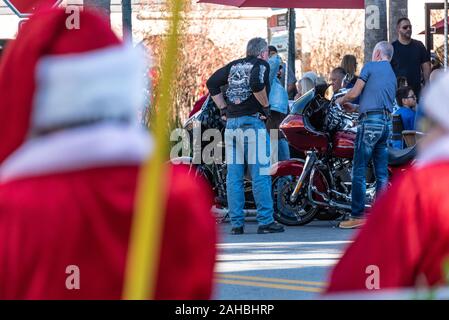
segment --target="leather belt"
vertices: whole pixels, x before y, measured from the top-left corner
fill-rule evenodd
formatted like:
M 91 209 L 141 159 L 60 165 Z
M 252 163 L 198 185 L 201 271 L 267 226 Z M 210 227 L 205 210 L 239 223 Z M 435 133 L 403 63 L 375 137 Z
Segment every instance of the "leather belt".
M 385 110 L 377 110 L 373 111 L 369 111 L 364 113 L 361 113 L 359 119 L 367 117 L 371 115 L 385 115 L 389 117 L 392 114 L 389 111 Z

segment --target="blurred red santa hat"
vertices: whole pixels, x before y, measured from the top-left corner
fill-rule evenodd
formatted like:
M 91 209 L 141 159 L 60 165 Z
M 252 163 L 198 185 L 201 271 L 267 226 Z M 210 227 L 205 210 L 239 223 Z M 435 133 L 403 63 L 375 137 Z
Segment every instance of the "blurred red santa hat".
M 137 121 L 138 108 L 143 106 L 144 98 L 142 93 L 145 85 L 145 59 L 142 51 L 122 43 L 102 18 L 96 14 L 88 11 L 81 11 L 78 16 L 72 12 L 67 13 L 62 9 L 54 9 L 43 6 L 23 27 L 5 52 L 0 67 L 0 134 L 1 138 L 0 149 L 0 164 L 30 136 L 37 133 L 109 119 L 129 121 Z M 69 20 L 76 23 L 67 24 Z

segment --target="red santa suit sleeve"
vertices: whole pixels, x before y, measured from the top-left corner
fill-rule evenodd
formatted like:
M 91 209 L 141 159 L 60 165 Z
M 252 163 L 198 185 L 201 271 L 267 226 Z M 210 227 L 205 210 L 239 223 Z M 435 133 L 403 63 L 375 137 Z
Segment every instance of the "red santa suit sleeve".
M 446 179 L 437 179 L 449 175 L 449 164 L 445 163 L 421 169 L 413 169 L 398 180 L 394 182 L 391 188 L 378 199 L 367 221 L 332 272 L 327 293 L 367 290 L 372 287 L 374 270 L 378 270 L 380 289 L 406 287 L 413 287 L 421 277 L 431 286 L 443 281 L 442 269 L 443 261 L 449 254 L 449 201 L 446 194 L 449 184 Z
M 19 179 L 0 185 L 0 299 L 121 299 L 132 215 L 134 210 L 137 167 L 98 168 Z M 210 211 L 212 200 L 210 188 L 205 181 L 191 177 L 183 166 L 175 166 L 169 171 L 166 198 L 165 218 L 157 278 L 156 299 L 211 299 L 215 258 L 216 226 Z M 79 272 L 80 286 L 74 289 L 67 288 L 67 281 L 71 282 L 68 266 L 76 266 Z

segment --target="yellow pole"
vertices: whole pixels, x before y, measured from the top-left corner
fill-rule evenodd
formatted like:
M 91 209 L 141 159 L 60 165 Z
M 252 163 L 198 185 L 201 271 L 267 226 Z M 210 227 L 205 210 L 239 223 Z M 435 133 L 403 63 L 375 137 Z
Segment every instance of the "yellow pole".
M 154 299 L 157 280 L 157 270 L 159 263 L 160 251 L 164 218 L 166 196 L 165 193 L 166 187 L 167 169 L 165 165 L 168 146 L 167 128 L 169 111 L 173 102 L 171 91 L 172 84 L 175 77 L 177 60 L 179 48 L 179 36 L 181 20 L 181 15 L 184 5 L 184 1 L 174 0 L 168 0 L 171 13 L 168 35 L 165 44 L 165 55 L 162 59 L 162 64 L 160 80 L 155 101 L 156 110 L 152 124 L 155 143 L 155 153 L 145 164 L 139 177 L 136 207 L 136 212 L 132 223 L 123 290 L 123 298 L 133 300 Z

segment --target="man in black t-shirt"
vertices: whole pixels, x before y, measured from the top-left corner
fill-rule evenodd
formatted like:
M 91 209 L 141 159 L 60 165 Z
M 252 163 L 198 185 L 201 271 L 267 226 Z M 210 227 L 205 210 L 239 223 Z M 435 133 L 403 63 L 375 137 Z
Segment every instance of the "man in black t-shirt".
M 431 70 L 430 57 L 429 53 L 421 42 L 411 38 L 412 32 L 412 26 L 410 20 L 407 18 L 402 18 L 398 20 L 397 26 L 398 40 L 394 41 L 392 44 L 394 48 L 394 53 L 391 64 L 395 73 L 396 77 L 402 76 L 407 78 L 408 83 L 412 88 L 418 98 L 420 94 L 422 85 L 422 80 L 424 80 L 424 84 L 428 83 Z
M 257 56 L 253 54 L 248 55 L 244 58 L 235 60 L 231 62 L 222 68 L 218 69 L 207 81 L 207 86 L 212 98 L 223 114 L 228 118 L 234 118 L 253 115 L 259 112 L 264 113 L 269 111 L 269 105 L 268 98 L 270 90 L 269 76 L 270 68 L 266 58 L 262 55 L 268 56 L 268 51 L 261 53 Z M 257 40 L 261 42 L 255 44 L 264 47 L 265 40 L 261 38 L 256 38 L 249 41 Z M 226 96 L 226 102 L 223 96 L 220 87 L 227 85 Z
M 231 234 L 243 234 L 245 218 L 244 213 L 245 196 L 244 191 L 244 169 L 246 164 L 251 175 L 253 193 L 257 208 L 257 219 L 259 223 L 258 233 L 268 233 L 283 232 L 284 228 L 276 223 L 273 218 L 273 204 L 271 192 L 271 178 L 268 174 L 270 154 L 270 141 L 265 124 L 261 119 L 261 113 L 264 119 L 268 117 L 270 109 L 268 97 L 270 92 L 268 54 L 268 44 L 263 38 L 255 38 L 248 41 L 246 58 L 235 60 L 215 72 L 206 83 L 213 100 L 227 118 L 225 134 L 227 174 L 226 182 L 228 206 L 232 227 Z M 219 88 L 227 84 L 226 95 L 226 100 Z

